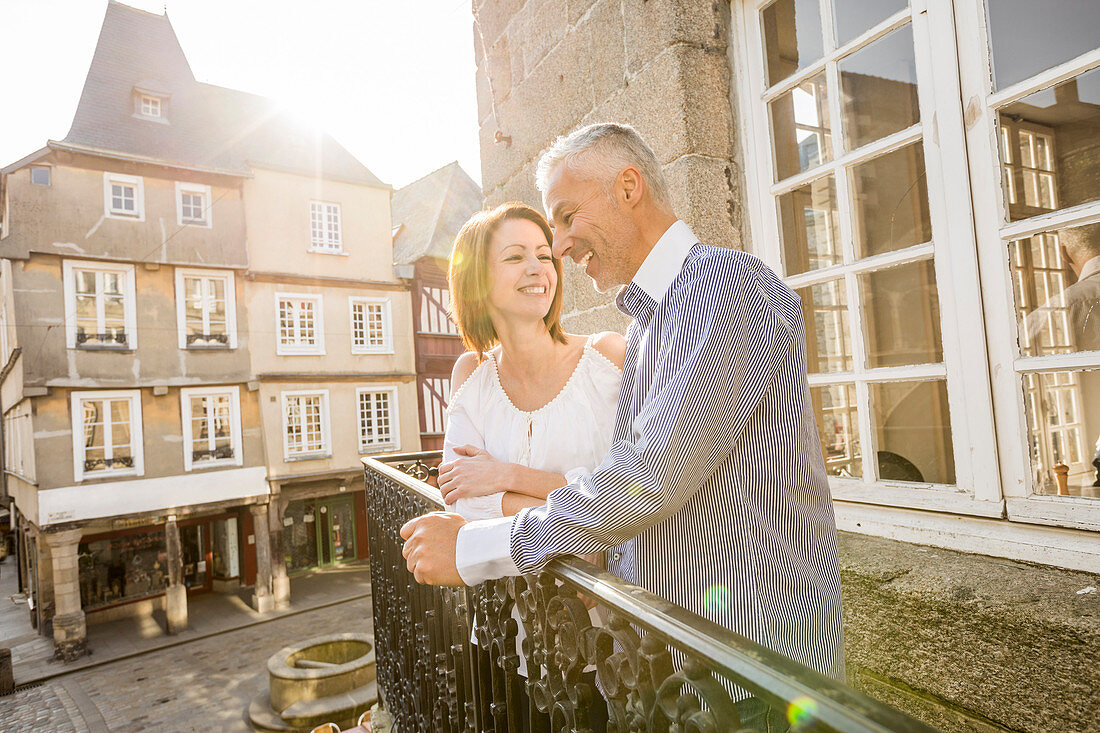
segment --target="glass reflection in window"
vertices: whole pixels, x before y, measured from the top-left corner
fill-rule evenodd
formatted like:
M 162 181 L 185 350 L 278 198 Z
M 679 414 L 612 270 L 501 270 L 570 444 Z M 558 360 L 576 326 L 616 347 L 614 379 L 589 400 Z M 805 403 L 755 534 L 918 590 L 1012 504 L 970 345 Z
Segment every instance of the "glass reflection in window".
M 993 72 L 996 88 L 1002 89 L 1076 57 L 1098 46 L 1100 22 L 1100 4 L 1092 0 L 986 0 Z
M 776 169 L 776 179 L 781 180 L 833 159 L 832 138 L 829 126 L 828 100 L 825 75 L 821 74 L 805 81 L 769 104 Z
M 852 150 L 913 125 L 920 121 L 912 28 L 907 24 L 853 53 L 839 62 L 844 134 L 846 150 Z
M 834 9 L 837 46 L 842 46 L 899 11 L 907 7 L 907 0 L 834 0 L 833 5 Z
M 1027 418 L 1032 469 L 1032 489 L 1034 493 L 1100 498 L 1100 370 L 1024 374 L 1022 380 Z
M 943 362 L 943 355 L 938 294 L 933 262 L 926 260 L 859 275 L 863 304 L 867 364 L 869 368 L 888 367 Z
M 838 279 L 796 290 L 801 300 L 806 334 L 808 372 L 813 373 L 850 371 L 852 367 L 852 354 L 849 335 L 847 298 L 844 279 Z
M 804 185 L 778 197 L 780 231 L 786 274 L 792 275 L 841 263 L 843 258 L 840 242 L 835 184 L 833 176 L 829 175 Z
M 946 384 L 944 380 L 871 383 L 872 419 L 877 438 L 879 479 L 886 480 L 948 484 L 955 483 L 955 469 L 953 456 Z
M 821 58 L 823 54 L 822 32 L 818 0 L 777 0 L 762 11 L 762 21 L 769 87 L 777 83 Z
M 919 142 L 852 167 L 855 213 L 855 240 L 857 257 L 866 257 L 900 249 L 930 241 L 932 236 L 923 150 Z
M 1100 196 L 1100 144 L 1100 69 L 1095 69 L 1077 77 L 1027 96 L 1000 109 L 998 115 L 1001 142 L 1000 149 L 1004 170 L 1006 207 L 1009 221 L 1015 221 L 1062 208 L 1097 200 Z
M 858 420 L 855 388 L 851 385 L 828 385 L 811 387 L 810 395 L 821 441 L 827 473 L 832 476 L 851 477 L 862 477 L 861 455 L 858 431 Z
M 1026 239 L 1013 241 L 1008 247 L 1016 303 L 1021 353 L 1025 356 L 1038 356 L 1100 350 L 1100 223 L 1037 234 Z

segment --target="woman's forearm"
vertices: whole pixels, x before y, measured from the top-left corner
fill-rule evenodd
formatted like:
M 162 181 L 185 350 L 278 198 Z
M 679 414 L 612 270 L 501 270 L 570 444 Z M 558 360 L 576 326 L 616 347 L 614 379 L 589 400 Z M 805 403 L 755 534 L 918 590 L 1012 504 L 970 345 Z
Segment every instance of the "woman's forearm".
M 504 492 L 501 503 L 501 511 L 504 516 L 513 516 L 523 509 L 530 507 L 539 506 L 545 503 L 544 501 L 534 497 L 514 492 Z
M 538 500 L 535 505 L 544 503 L 551 492 L 558 488 L 565 486 L 568 482 L 562 474 L 548 472 L 526 467 L 518 464 L 511 464 L 511 475 L 508 488 L 508 492 L 527 496 Z

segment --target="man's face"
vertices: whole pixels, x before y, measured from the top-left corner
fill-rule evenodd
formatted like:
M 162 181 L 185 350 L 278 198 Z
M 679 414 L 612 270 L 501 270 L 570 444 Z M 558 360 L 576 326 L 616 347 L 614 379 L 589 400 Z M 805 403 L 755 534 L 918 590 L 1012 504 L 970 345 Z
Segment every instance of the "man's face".
M 632 279 L 640 264 L 633 255 L 638 234 L 633 221 L 627 211 L 614 202 L 598 182 L 580 177 L 563 165 L 558 165 L 550 175 L 544 195 L 544 205 L 554 232 L 553 251 L 557 258 L 571 257 L 594 280 L 597 290 L 604 292 L 616 286 L 625 284 Z

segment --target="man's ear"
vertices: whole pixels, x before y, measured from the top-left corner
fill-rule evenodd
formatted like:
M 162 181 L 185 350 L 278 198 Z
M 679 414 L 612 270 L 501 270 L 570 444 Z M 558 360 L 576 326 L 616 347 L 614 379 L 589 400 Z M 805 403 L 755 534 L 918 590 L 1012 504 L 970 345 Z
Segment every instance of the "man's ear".
M 645 183 L 639 171 L 632 166 L 628 166 L 621 171 L 618 177 L 617 186 L 621 205 L 625 205 L 631 207 L 635 206 L 641 199 L 644 193 L 645 187 Z

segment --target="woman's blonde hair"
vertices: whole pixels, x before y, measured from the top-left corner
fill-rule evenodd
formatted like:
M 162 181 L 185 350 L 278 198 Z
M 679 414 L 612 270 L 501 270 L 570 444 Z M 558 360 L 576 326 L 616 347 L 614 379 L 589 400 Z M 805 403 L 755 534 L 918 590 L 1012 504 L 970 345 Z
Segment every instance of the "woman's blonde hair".
M 452 305 L 452 315 L 459 328 L 466 348 L 477 353 L 479 359 L 500 340 L 489 316 L 487 299 L 490 290 L 489 273 L 489 247 L 495 232 L 506 220 L 519 219 L 530 221 L 541 229 L 548 245 L 552 245 L 553 236 L 547 221 L 538 211 L 524 203 L 510 201 L 491 210 L 475 213 L 464 225 L 456 238 L 452 253 L 449 276 Z M 557 342 L 566 343 L 566 338 L 560 323 L 562 299 L 562 269 L 560 260 L 555 257 L 553 261 L 558 281 L 549 310 L 543 319 L 552 338 Z

